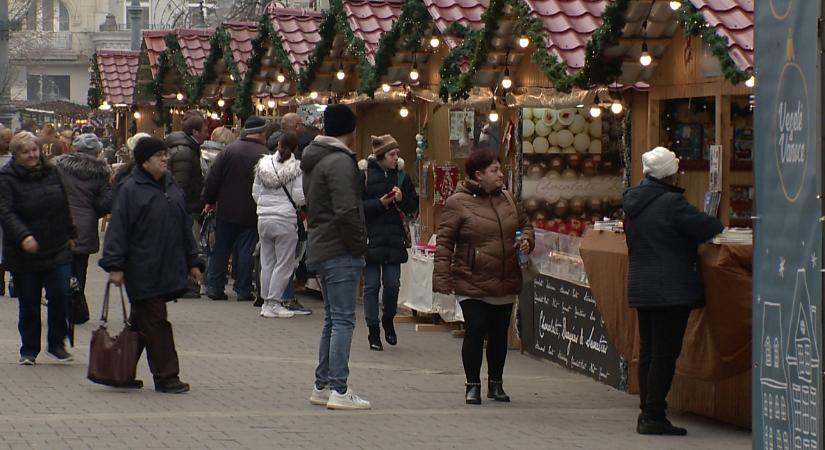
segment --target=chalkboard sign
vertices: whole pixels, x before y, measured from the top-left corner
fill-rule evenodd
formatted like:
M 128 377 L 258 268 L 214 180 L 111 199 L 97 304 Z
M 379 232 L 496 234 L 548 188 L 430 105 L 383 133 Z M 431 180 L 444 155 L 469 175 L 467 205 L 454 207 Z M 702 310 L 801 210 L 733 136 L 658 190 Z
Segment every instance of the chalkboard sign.
M 550 277 L 536 276 L 533 285 L 533 345 L 528 344 L 530 351 L 560 364 L 569 369 L 621 390 L 627 390 L 627 363 L 609 342 L 606 328 L 589 288 Z

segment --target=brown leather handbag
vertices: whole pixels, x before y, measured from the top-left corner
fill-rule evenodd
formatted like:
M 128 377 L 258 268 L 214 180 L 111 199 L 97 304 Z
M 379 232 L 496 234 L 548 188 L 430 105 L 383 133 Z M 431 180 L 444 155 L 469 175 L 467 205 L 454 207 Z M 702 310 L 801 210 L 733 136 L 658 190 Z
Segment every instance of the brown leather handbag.
M 95 383 L 117 387 L 136 387 L 136 367 L 142 350 L 139 333 L 132 330 L 127 318 L 125 299 L 122 287 L 119 287 L 123 314 L 124 327 L 120 334 L 113 337 L 109 334 L 107 326 L 111 283 L 108 282 L 104 296 L 100 327 L 92 333 L 90 348 L 87 378 Z

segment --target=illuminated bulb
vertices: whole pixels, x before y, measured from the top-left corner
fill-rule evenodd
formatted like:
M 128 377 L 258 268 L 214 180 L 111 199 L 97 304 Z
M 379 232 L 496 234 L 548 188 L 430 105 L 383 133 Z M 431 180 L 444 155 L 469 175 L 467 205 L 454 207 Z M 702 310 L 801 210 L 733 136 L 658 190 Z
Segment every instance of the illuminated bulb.
M 382 91 L 386 93 L 388 93 L 389 92 L 391 88 L 389 84 L 385 83 L 383 83 L 381 87 Z
M 530 42 L 529 38 L 526 36 L 521 36 L 519 39 L 518 43 L 521 48 L 525 48 L 529 46 Z
M 615 114 L 619 114 L 623 111 L 623 107 L 622 103 L 618 100 L 614 100 L 614 101 L 611 106 L 611 111 Z
M 230 80 L 234 81 L 235 79 L 234 75 L 232 74 L 230 74 Z
M 601 108 L 597 105 L 592 105 L 589 112 L 591 117 L 596 118 L 600 117 L 601 113 Z
M 217 101 L 217 105 L 222 108 L 225 106 L 225 100 L 221 98 Z
M 104 101 L 99 107 L 100 110 L 107 110 L 111 108 L 111 107 L 108 103 L 108 102 L 104 100 Z
M 267 103 L 268 108 L 273 109 L 276 105 L 276 101 L 273 99 L 269 99 Z
M 639 59 L 640 64 L 643 66 L 649 66 L 652 62 L 652 57 L 648 51 L 648 47 L 646 43 L 643 43 L 642 48 L 642 53 Z
M 419 73 L 417 69 L 417 63 L 414 63 L 411 70 L 409 74 L 409 78 L 413 81 L 415 81 L 419 79 Z
M 402 105 L 399 111 L 400 116 L 403 118 L 404 118 L 408 117 L 409 113 L 409 111 L 406 105 Z
M 264 106 L 262 102 L 261 104 L 260 101 L 257 105 L 257 109 L 258 111 L 262 111 L 264 110 Z
M 312 91 L 310 94 L 310 98 L 314 100 L 315 99 L 317 99 L 318 95 L 319 94 L 315 91 Z
M 505 68 L 504 75 L 504 76 L 501 81 L 501 84 L 504 89 L 510 89 L 512 86 L 512 81 L 510 77 L 509 68 Z
M 756 82 L 755 77 L 753 74 L 752 76 L 745 81 L 745 85 L 750 88 L 752 88 L 754 87 Z
M 675 0 L 674 1 L 670 1 L 669 5 L 672 10 L 677 11 L 682 5 L 681 6 L 681 1 Z
M 176 99 L 179 101 L 182 101 L 184 99 L 184 95 L 180 92 L 179 91 L 176 95 Z
M 276 79 L 278 83 L 284 83 L 285 79 L 285 77 L 283 73 L 279 72 L 276 76 Z
M 494 100 L 491 106 L 491 110 L 488 116 L 489 122 L 493 123 L 497 122 L 499 119 L 499 115 L 496 109 L 496 105 Z
M 339 80 L 344 80 L 346 76 L 345 71 L 344 73 L 343 65 L 341 64 L 336 74 L 336 78 Z
M 433 48 L 438 48 L 440 44 L 440 41 L 438 37 L 434 36 L 430 38 L 430 46 Z
M 220 119 L 218 114 L 213 112 L 211 115 L 211 119 L 216 120 Z
M 134 119 L 139 120 L 141 117 L 141 113 L 139 111 L 135 111 L 133 114 Z

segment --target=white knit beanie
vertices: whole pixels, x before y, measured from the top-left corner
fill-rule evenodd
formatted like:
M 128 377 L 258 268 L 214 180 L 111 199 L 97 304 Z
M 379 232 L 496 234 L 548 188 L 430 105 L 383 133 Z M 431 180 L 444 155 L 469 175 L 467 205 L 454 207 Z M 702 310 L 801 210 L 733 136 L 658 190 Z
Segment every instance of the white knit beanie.
M 137 142 L 144 138 L 151 137 L 151 135 L 147 133 L 141 132 L 139 132 L 127 140 L 126 146 L 130 152 L 133 152 Z
M 642 155 L 643 173 L 657 179 L 663 179 L 675 174 L 678 170 L 680 162 L 675 153 L 664 147 L 656 147 Z

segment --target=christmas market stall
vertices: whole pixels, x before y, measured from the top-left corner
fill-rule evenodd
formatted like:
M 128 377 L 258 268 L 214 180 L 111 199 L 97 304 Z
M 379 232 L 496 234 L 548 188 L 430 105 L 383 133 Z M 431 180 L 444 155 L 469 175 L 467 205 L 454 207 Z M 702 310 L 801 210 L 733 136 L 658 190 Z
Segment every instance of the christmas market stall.
M 136 107 L 136 83 L 140 52 L 120 49 L 99 49 L 92 58 L 90 70 L 91 74 L 91 81 L 88 96 L 88 106 L 98 111 L 109 111 L 115 116 L 111 135 L 113 139 L 112 144 L 117 148 L 125 144 L 127 138 L 137 132 L 141 114 Z

